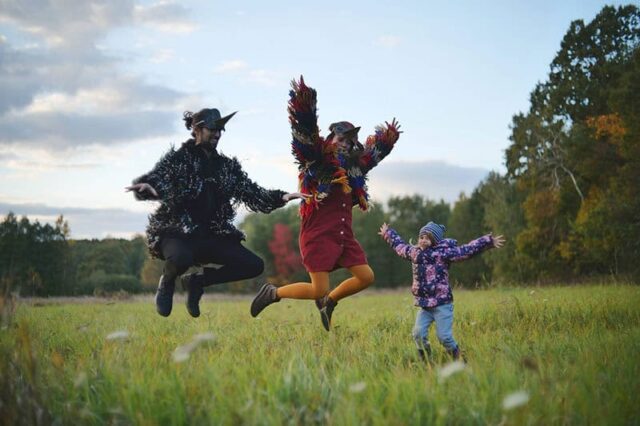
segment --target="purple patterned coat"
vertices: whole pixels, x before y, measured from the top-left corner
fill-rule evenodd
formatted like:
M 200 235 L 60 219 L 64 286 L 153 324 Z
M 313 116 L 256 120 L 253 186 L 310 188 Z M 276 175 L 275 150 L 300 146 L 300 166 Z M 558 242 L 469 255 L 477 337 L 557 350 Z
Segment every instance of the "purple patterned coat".
M 430 247 L 423 250 L 418 247 L 405 243 L 395 230 L 389 227 L 383 237 L 391 246 L 399 256 L 412 262 L 413 277 L 412 292 L 416 300 L 415 305 L 425 308 L 431 308 L 453 302 L 453 297 L 448 277 L 448 271 L 450 263 L 465 260 L 477 254 L 486 249 L 493 247 L 493 239 L 491 235 L 485 235 L 464 245 L 458 246 L 456 240 L 450 239 L 444 239 L 434 247 Z

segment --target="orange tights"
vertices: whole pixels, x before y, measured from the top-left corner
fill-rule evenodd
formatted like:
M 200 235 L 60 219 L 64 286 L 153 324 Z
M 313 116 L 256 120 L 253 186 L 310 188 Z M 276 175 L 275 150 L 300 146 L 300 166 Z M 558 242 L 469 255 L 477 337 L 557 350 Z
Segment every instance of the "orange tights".
M 280 298 L 299 299 L 319 299 L 328 293 L 329 289 L 329 272 L 310 272 L 311 283 L 305 282 L 294 283 L 281 287 L 277 289 L 277 294 Z M 367 263 L 348 268 L 352 275 L 352 277 L 345 280 L 329 293 L 329 297 L 336 302 L 348 296 L 355 294 L 371 285 L 374 280 L 374 273 Z

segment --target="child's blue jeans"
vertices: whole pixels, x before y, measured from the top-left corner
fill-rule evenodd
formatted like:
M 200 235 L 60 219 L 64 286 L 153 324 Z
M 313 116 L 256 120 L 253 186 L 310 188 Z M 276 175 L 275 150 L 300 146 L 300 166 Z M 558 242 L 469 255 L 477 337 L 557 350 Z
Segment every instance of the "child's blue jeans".
M 457 348 L 457 344 L 453 337 L 452 327 L 453 325 L 453 303 L 451 303 L 431 308 L 420 308 L 417 315 L 415 325 L 413 331 L 413 337 L 417 345 L 418 349 L 429 348 L 428 334 L 430 325 L 435 321 L 436 325 L 437 336 L 442 345 L 451 353 Z

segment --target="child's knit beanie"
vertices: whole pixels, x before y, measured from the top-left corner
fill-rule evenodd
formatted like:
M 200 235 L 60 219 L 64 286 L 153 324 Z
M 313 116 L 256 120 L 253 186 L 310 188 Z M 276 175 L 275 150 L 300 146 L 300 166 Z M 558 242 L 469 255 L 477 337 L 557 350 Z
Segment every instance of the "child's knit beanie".
M 444 233 L 446 229 L 444 225 L 437 224 L 431 221 L 424 226 L 420 229 L 419 235 L 423 234 L 428 233 L 432 235 L 437 245 L 444 237 Z

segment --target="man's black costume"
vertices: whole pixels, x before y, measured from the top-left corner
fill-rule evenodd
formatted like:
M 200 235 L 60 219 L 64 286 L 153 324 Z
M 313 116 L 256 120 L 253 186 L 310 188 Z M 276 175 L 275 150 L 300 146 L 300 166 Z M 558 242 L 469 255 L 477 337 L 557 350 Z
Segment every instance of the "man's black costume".
M 157 200 L 161 204 L 150 217 L 147 229 L 148 246 L 152 256 L 166 260 L 156 296 L 157 311 L 165 317 L 171 313 L 175 280 L 192 266 L 213 263 L 224 265 L 219 268 L 204 268 L 203 274 L 193 274 L 183 277 L 182 284 L 188 292 L 187 307 L 190 314 L 195 317 L 200 315 L 199 302 L 204 286 L 256 277 L 264 271 L 264 262 L 240 243 L 245 237 L 232 223 L 237 205 L 241 203 L 253 211 L 267 213 L 285 204 L 283 191 L 265 189 L 249 179 L 236 158 L 230 158 L 218 153 L 215 144 L 203 143 L 198 144 L 191 138 L 178 149 L 171 148 L 158 162 L 150 172 L 134 180 L 133 184 L 148 184 L 158 193 L 157 197 L 147 189 L 134 191 L 137 200 Z M 195 114 L 185 113 L 186 128 L 200 131 L 204 127 L 220 135 L 226 123 L 234 114 L 222 118 L 217 109 L 205 109 Z
M 203 148 L 196 146 L 194 140 L 190 139 L 177 150 L 172 149 L 160 159 L 152 171 L 135 179 L 133 183 L 148 183 L 159 193 L 157 198 L 147 191 L 134 193 L 138 200 L 157 200 L 162 202 L 156 211 L 150 216 L 147 231 L 149 250 L 154 257 L 165 259 L 162 253 L 160 242 L 163 237 L 194 237 L 225 236 L 243 240 L 245 235 L 231 223 L 235 217 L 235 206 L 240 203 L 245 204 L 251 211 L 268 213 L 277 208 L 284 206 L 283 196 L 286 192 L 278 190 L 266 190 L 248 178 L 237 159 L 227 157 L 214 150 L 208 158 Z

